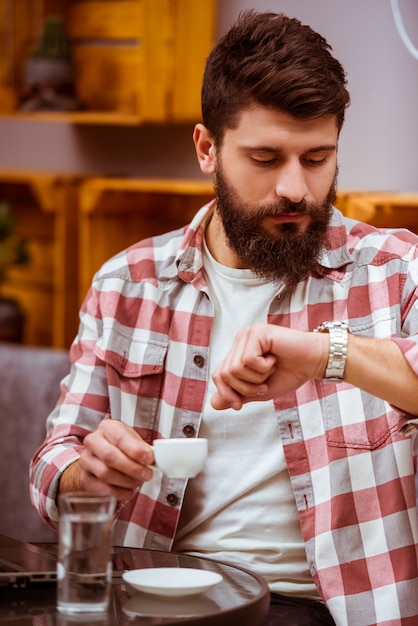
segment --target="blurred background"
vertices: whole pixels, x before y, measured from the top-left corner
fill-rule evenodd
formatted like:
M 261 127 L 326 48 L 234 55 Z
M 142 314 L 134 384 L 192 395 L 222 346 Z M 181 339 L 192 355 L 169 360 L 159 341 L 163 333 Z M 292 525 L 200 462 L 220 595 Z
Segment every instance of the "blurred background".
M 0 299 L 18 303 L 14 330 L 7 325 L 10 313 L 0 314 L 0 339 L 67 349 L 78 327 L 78 309 L 94 273 L 105 259 L 137 240 L 185 224 L 199 207 L 212 196 L 212 185 L 199 171 L 192 141 L 193 125 L 200 120 L 200 82 L 206 57 L 217 38 L 234 22 L 241 10 L 248 8 L 285 12 L 302 20 L 325 36 L 347 72 L 352 101 L 340 139 L 338 207 L 349 215 L 383 226 L 404 226 L 418 232 L 418 2 L 412 0 L 158 0 L 0 0 L 0 246 L 4 246 L 7 232 L 8 262 L 0 276 Z M 20 314 L 20 331 L 15 329 Z
M 347 70 L 352 101 L 340 143 L 340 182 L 343 187 L 413 190 L 417 188 L 418 141 L 418 61 L 408 52 L 397 31 L 391 7 L 391 0 L 264 0 L 217 0 L 214 26 L 211 18 L 206 23 L 208 38 L 213 33 L 214 39 L 232 24 L 242 9 L 282 11 L 307 23 L 324 35 Z M 77 125 L 64 122 L 57 124 L 0 118 L 0 167 L 31 168 L 99 174 L 141 176 L 200 176 L 191 139 L 194 119 L 151 127 L 147 124 L 128 128 L 116 125 Z M 409 36 L 418 49 L 418 3 L 414 0 L 397 0 Z M 194 0 L 188 3 L 204 19 L 207 13 L 206 0 Z M 192 44 L 188 52 L 191 60 L 197 59 Z M 9 0 L 10 5 L 19 5 L 26 0 Z M 110 90 L 115 88 L 110 76 L 106 88 Z M 151 79 L 157 84 L 162 78 L 157 73 Z M 42 5 L 36 0 L 31 0 L 32 5 Z M 107 4 L 108 0 L 91 4 Z M 139 78 L 132 75 L 132 83 Z M 191 21 L 190 29 L 196 28 Z

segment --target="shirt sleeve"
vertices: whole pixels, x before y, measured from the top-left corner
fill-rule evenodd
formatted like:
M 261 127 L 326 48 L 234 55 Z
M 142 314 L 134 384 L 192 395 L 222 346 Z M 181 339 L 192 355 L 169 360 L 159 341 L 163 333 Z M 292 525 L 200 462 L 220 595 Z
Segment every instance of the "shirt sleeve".
M 418 263 L 417 254 L 415 251 L 415 257 L 409 265 L 409 272 L 407 273 L 404 290 L 404 296 L 402 304 L 402 337 L 392 337 L 392 341 L 397 344 L 411 368 L 418 377 Z M 418 428 L 418 417 L 410 419 L 409 415 L 404 421 L 401 427 L 401 432 L 406 435 L 410 435 L 416 432 Z M 414 393 L 413 389 L 410 393 Z
M 31 498 L 41 517 L 50 525 L 56 526 L 58 521 L 58 513 L 56 501 L 59 481 L 65 469 L 72 463 L 78 459 L 82 450 L 85 436 L 96 429 L 101 421 L 109 416 L 109 399 L 105 365 L 96 355 L 95 348 L 101 329 L 101 320 L 98 291 L 92 287 L 80 311 L 80 325 L 78 334 L 70 350 L 71 369 L 69 375 L 61 382 L 61 394 L 56 406 L 47 419 L 47 436 L 32 458 L 30 469 L 30 484 Z
M 405 358 L 417 376 L 418 377 L 418 336 L 409 339 L 401 338 L 391 338 L 398 346 L 404 355 Z M 416 417 L 405 416 L 405 418 L 401 420 L 401 424 L 400 431 L 406 436 L 412 435 L 418 428 L 418 416 Z M 412 389 L 410 393 L 414 393 Z M 418 379 L 417 380 L 417 388 L 418 386 Z M 399 411 L 401 410 L 394 406 Z

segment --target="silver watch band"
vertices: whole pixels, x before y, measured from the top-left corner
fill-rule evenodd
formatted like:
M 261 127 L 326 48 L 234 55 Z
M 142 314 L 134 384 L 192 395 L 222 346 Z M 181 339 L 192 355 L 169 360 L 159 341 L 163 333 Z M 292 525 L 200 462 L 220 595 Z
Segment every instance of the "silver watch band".
M 324 377 L 325 380 L 336 381 L 341 381 L 344 377 L 347 355 L 348 336 L 349 328 L 347 322 L 337 321 L 327 321 L 319 325 L 314 332 L 328 332 L 330 336 L 329 349 L 329 355 Z

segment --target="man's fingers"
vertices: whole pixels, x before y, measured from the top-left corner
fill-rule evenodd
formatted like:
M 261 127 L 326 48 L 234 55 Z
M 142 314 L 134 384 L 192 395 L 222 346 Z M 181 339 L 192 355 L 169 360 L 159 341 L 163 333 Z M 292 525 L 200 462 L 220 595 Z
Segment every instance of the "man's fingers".
M 130 427 L 117 420 L 106 420 L 101 423 L 103 437 L 115 448 L 131 459 L 136 463 L 153 464 L 153 455 L 152 448 Z
M 83 490 L 100 495 L 114 495 L 118 501 L 128 501 L 135 495 L 137 486 L 130 488 L 119 487 L 112 484 L 108 484 L 102 481 L 92 474 L 81 469 L 80 476 L 80 483 Z
M 140 483 L 152 479 L 153 471 L 147 465 L 153 463 L 153 455 L 152 448 L 131 428 L 117 421 L 111 420 L 104 420 L 96 431 L 86 436 L 84 440 L 84 450 L 80 457 L 81 481 L 83 489 L 89 490 L 94 489 L 97 494 L 108 488 L 119 499 L 127 499 L 133 496 L 137 487 Z
M 241 399 L 238 394 L 229 394 L 229 399 L 222 395 L 218 391 L 211 397 L 211 404 L 214 409 L 219 410 L 224 410 L 229 408 L 233 408 L 235 410 L 239 410 L 242 406 L 243 403 Z

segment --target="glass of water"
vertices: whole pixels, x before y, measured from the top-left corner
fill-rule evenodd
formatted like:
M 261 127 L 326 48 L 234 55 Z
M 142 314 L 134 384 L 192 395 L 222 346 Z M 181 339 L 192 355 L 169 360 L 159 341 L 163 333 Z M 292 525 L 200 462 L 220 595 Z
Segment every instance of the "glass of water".
M 109 603 L 112 573 L 111 553 L 113 517 L 117 500 L 112 496 L 100 496 L 81 492 L 60 494 L 59 499 L 59 542 L 57 572 L 57 609 L 65 613 L 102 612 L 107 610 Z

